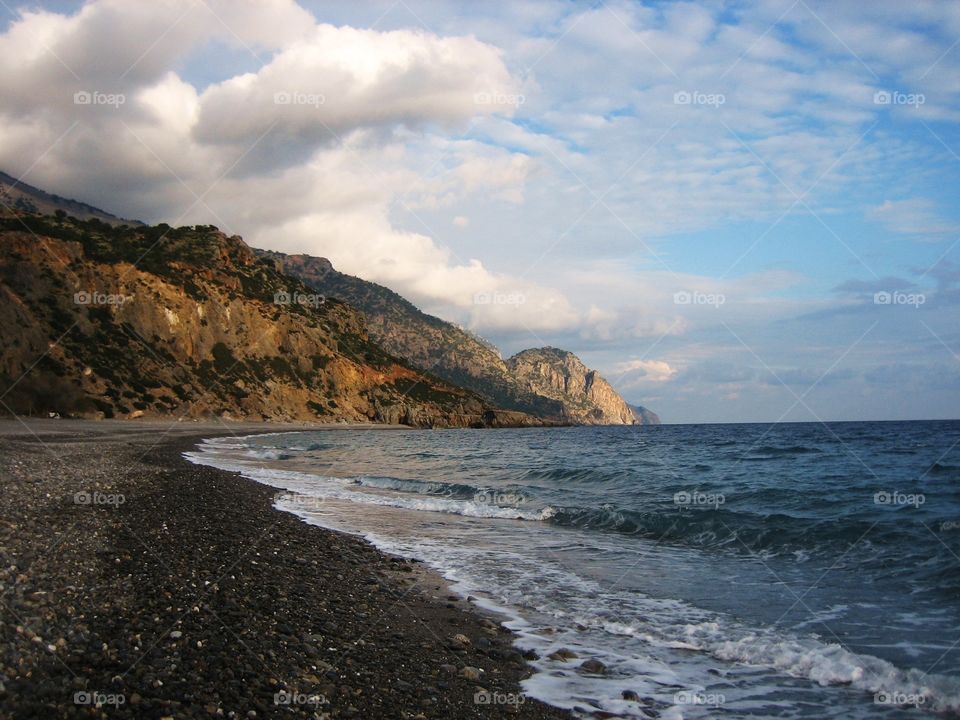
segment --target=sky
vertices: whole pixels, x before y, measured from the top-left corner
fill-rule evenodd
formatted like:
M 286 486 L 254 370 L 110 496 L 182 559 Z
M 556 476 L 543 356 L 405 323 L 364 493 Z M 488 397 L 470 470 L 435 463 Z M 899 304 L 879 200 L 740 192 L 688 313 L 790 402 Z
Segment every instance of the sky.
M 51 192 L 88 202 L 125 217 L 174 224 L 214 224 L 255 246 L 328 257 L 342 271 L 389 286 L 430 312 L 491 339 L 506 355 L 547 344 L 571 350 L 603 374 L 628 401 L 652 408 L 667 422 L 807 421 L 960 418 L 960 2 L 765 0 L 737 2 L 562 2 L 458 3 L 376 0 L 359 3 L 221 0 L 5 2 L 0 5 L 0 169 Z

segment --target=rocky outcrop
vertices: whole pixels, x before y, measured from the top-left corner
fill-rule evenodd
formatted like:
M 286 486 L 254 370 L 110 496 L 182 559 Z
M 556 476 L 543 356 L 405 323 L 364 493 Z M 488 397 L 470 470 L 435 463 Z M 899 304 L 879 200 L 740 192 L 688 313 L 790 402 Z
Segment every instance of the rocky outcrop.
M 595 371 L 590 369 L 572 352 L 549 347 L 526 350 L 508 359 L 507 364 L 513 373 L 528 385 L 530 390 L 556 400 L 562 404 L 564 417 L 577 424 L 618 425 L 638 424 L 638 419 L 631 408 L 604 378 Z
M 369 339 L 363 316 L 345 303 L 321 296 L 299 281 L 279 272 L 272 261 L 258 258 L 239 237 L 228 237 L 210 225 L 184 228 L 115 226 L 102 221 L 6 212 L 0 221 L 0 385 L 9 391 L 3 401 L 15 412 L 96 415 L 108 417 L 159 416 L 188 417 L 226 416 L 241 419 L 389 422 L 420 426 L 474 426 L 534 422 L 531 418 L 498 416 L 489 402 L 392 356 Z
M 637 423 L 641 425 L 658 425 L 662 423 L 658 415 L 654 412 L 643 406 L 635 405 L 629 405 L 629 406 L 637 420 Z
M 317 291 L 348 302 L 365 315 L 372 338 L 389 352 L 405 359 L 415 366 L 477 393 L 496 406 L 556 422 L 600 424 L 644 424 L 642 417 L 635 415 L 607 382 L 584 368 L 584 383 L 590 387 L 570 394 L 560 388 L 531 381 L 524 366 L 523 373 L 518 373 L 512 361 L 504 361 L 496 347 L 458 326 L 422 312 L 403 297 L 383 286 L 336 271 L 327 259 L 303 255 L 288 255 L 272 251 L 256 250 L 260 256 L 275 263 L 277 268 L 296 277 Z

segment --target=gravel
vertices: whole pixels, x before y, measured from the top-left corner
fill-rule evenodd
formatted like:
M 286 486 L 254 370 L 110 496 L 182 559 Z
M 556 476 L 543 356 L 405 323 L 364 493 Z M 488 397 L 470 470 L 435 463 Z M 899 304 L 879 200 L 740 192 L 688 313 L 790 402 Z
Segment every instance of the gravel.
M 198 426 L 52 421 L 0 422 L 0 574 L 0 718 L 500 718 L 562 718 L 568 713 L 523 697 L 519 682 L 531 672 L 508 631 L 475 612 L 469 603 L 453 599 L 442 579 L 409 559 L 386 556 L 361 539 L 308 525 L 272 507 L 275 491 L 231 473 L 187 463 L 181 456 L 202 438 L 253 429 Z M 489 703 L 489 698 L 513 698 L 508 706 Z

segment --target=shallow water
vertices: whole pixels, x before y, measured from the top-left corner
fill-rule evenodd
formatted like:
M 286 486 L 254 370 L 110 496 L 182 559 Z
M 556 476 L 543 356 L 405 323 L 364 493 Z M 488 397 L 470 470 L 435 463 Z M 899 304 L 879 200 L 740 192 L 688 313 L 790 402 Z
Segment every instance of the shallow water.
M 473 595 L 507 613 L 521 645 L 538 651 L 537 672 L 524 686 L 528 694 L 565 707 L 616 712 L 625 716 L 761 718 L 896 718 L 960 712 L 960 494 L 960 422 L 923 422 L 572 428 L 486 431 L 320 431 L 211 440 L 191 457 L 290 491 L 278 503 L 313 523 L 362 534 L 382 548 L 427 561 Z M 608 668 L 602 677 L 579 672 L 577 666 L 587 657 L 600 659 Z M 566 662 L 546 657 L 563 646 L 579 656 Z M 623 700 L 625 689 L 637 693 L 641 702 Z

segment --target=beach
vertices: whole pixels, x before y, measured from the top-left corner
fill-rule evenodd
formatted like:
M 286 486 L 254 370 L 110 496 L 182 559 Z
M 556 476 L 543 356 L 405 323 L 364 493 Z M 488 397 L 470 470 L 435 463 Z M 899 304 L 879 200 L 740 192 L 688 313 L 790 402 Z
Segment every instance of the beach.
M 0 475 L 5 497 L 0 509 L 0 635 L 0 718 L 86 717 L 191 718 L 317 717 L 396 718 L 567 717 L 566 713 L 523 696 L 519 683 L 531 670 L 506 629 L 449 590 L 443 579 L 412 559 L 385 555 L 358 537 L 311 526 L 273 506 L 277 491 L 234 473 L 188 463 L 181 457 L 203 438 L 284 430 L 271 424 L 92 422 L 65 420 L 0 421 Z

